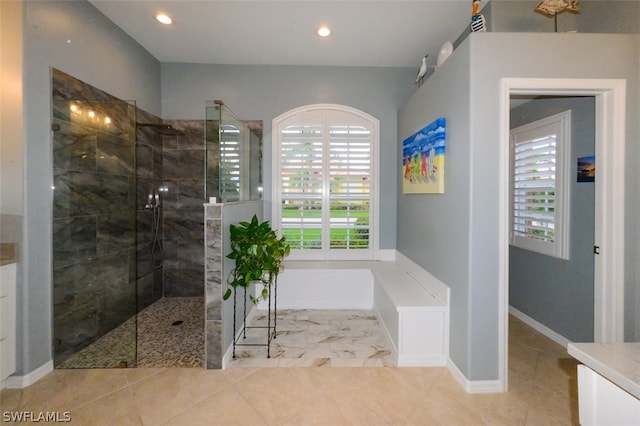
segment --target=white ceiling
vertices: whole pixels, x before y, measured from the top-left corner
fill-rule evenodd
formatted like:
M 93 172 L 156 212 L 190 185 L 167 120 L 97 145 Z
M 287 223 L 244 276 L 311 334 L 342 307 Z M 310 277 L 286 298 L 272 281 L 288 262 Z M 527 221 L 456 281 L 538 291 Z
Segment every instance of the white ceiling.
M 302 0 L 273 1 L 265 0 L 250 1 L 190 0 L 157 1 L 152 0 L 89 0 L 94 6 L 143 46 L 161 62 L 211 63 L 216 64 L 320 65 L 343 66 L 419 67 L 422 56 L 429 53 L 428 64 L 435 64 L 440 46 L 446 41 L 454 41 L 469 25 L 473 2 L 469 0 L 419 0 L 415 1 L 387 0 L 360 1 L 350 0 L 324 1 Z M 162 10 L 174 18 L 174 24 L 167 26 L 159 24 L 153 17 Z M 322 39 L 315 34 L 321 24 L 328 24 L 333 32 L 329 38 Z

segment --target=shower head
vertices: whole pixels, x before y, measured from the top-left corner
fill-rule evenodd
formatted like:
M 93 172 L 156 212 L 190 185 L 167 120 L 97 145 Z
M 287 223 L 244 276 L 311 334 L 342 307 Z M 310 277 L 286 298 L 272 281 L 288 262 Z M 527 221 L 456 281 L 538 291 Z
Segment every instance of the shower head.
M 135 123 L 139 127 L 149 127 L 153 129 L 158 133 L 163 135 L 168 136 L 184 135 L 185 134 L 181 131 L 172 127 L 170 124 L 154 123 Z

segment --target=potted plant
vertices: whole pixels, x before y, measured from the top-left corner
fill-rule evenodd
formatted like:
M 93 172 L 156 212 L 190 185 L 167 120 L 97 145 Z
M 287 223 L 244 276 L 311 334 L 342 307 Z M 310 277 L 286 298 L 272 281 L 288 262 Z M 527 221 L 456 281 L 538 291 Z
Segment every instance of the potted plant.
M 231 251 L 226 257 L 235 261 L 235 267 L 230 273 L 227 281 L 228 287 L 223 296 L 224 301 L 228 299 L 237 287 L 248 288 L 252 282 L 260 282 L 263 286 L 260 297 L 249 296 L 255 304 L 268 297 L 271 284 L 273 284 L 282 268 L 283 260 L 290 252 L 290 247 L 284 236 L 278 238 L 277 234 L 271 227 L 269 221 L 260 222 L 255 214 L 250 222 L 241 222 L 237 225 L 230 225 L 230 239 Z

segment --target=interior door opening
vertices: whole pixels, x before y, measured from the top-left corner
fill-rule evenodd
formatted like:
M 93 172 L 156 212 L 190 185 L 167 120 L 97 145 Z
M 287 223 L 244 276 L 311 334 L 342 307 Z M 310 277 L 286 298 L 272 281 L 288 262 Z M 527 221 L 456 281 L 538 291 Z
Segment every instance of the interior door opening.
M 624 166 L 626 109 L 625 104 L 626 81 L 619 79 L 550 79 L 504 78 L 501 85 L 500 102 L 501 130 L 499 160 L 501 172 L 499 194 L 500 213 L 499 296 L 500 315 L 499 320 L 499 380 L 503 391 L 508 390 L 508 327 L 509 305 L 509 178 L 511 171 L 509 156 L 510 100 L 513 95 L 535 96 L 540 95 L 563 96 L 593 96 L 595 100 L 595 156 L 598 162 L 598 178 L 595 183 L 595 245 L 600 247 L 600 254 L 594 258 L 594 342 L 623 342 L 624 306 Z

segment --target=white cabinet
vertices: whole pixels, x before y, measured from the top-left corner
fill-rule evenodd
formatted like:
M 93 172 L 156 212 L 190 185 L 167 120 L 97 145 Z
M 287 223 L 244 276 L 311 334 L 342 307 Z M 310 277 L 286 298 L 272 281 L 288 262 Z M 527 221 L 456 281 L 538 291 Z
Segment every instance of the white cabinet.
M 582 426 L 614 425 L 619 426 L 635 426 L 640 424 L 640 401 L 627 392 L 584 365 L 578 365 L 579 420 Z
M 640 342 L 629 342 L 625 343 L 569 343 L 567 352 L 585 365 L 578 365 L 578 384 L 579 418 L 581 426 L 635 426 L 640 425 Z
M 15 371 L 16 359 L 16 263 L 9 264 L 0 266 L 0 382 L 2 382 Z

